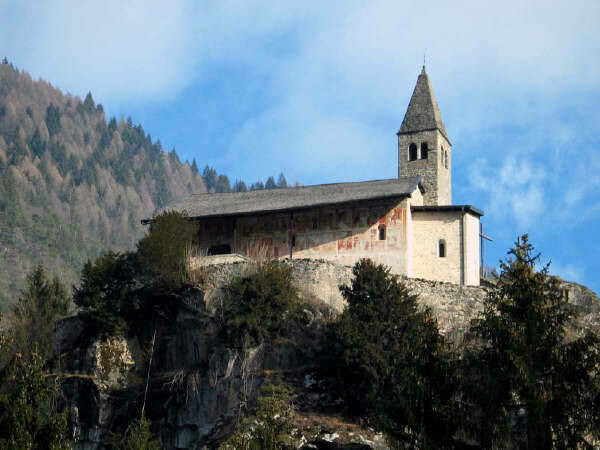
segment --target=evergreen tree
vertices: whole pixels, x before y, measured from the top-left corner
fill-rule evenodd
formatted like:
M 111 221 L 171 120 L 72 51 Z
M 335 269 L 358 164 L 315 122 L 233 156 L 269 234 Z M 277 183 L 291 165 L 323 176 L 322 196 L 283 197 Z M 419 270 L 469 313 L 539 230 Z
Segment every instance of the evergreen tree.
M 198 174 L 199 172 L 199 171 L 195 158 L 194 158 L 192 163 L 191 168 L 193 174 Z
M 352 415 L 368 415 L 381 431 L 385 431 L 391 439 L 410 448 L 438 448 L 451 443 L 454 434 L 457 408 L 454 401 L 457 385 L 454 365 L 431 310 L 418 307 L 416 296 L 409 293 L 408 288 L 394 275 L 390 275 L 390 269 L 363 258 L 354 267 L 352 285 L 340 288 L 348 306 L 331 328 L 324 347 L 327 351 L 325 367 L 332 368 L 335 382 Z
M 140 303 L 138 292 L 140 287 L 139 278 L 139 263 L 134 253 L 121 253 L 107 252 L 93 262 L 89 261 L 84 265 L 79 286 L 74 288 L 73 298 L 74 302 L 80 309 L 80 315 L 86 326 L 86 337 L 92 337 L 98 334 L 105 333 L 119 334 L 125 330 L 127 324 L 126 319 L 139 309 Z
M 247 186 L 245 182 L 240 180 L 237 180 L 234 185 L 234 189 L 233 187 L 234 192 L 245 192 L 248 190 Z
M 215 191 L 219 193 L 224 193 L 231 192 L 231 188 L 229 180 L 227 176 L 225 175 L 219 175 L 216 182 Z
M 189 250 L 196 232 L 196 225 L 188 219 L 186 215 L 175 211 L 166 211 L 154 217 L 147 234 L 139 241 L 137 247 L 138 253 L 137 258 L 140 265 L 147 275 L 161 287 L 176 288 L 185 281 L 187 273 L 187 258 Z
M 117 122 L 115 117 L 112 117 L 109 122 L 108 127 L 108 129 L 111 135 L 112 137 L 112 135 L 118 128 Z
M 217 181 L 217 175 L 216 170 L 212 168 L 207 165 L 204 169 L 203 174 L 203 178 L 207 191 L 211 191 L 215 189 Z
M 474 403 L 479 407 L 481 419 L 478 428 L 482 446 L 486 448 L 502 445 L 517 446 L 523 445 L 530 449 L 577 448 L 584 442 L 584 436 L 600 438 L 600 386 L 594 375 L 600 362 L 597 349 L 600 342 L 597 336 L 590 334 L 565 344 L 565 328 L 572 314 L 572 310 L 561 290 L 557 279 L 548 275 L 548 264 L 538 272 L 535 267 L 539 257 L 525 234 L 509 253 L 509 259 L 501 263 L 501 272 L 497 287 L 488 294 L 482 316 L 473 329 L 474 334 L 480 337 L 485 344 L 479 352 L 468 356 L 471 378 L 467 380 L 467 392 Z
M 287 181 L 283 173 L 281 173 L 278 178 L 277 183 L 277 188 L 287 188 L 288 186 Z
M 51 136 L 55 135 L 59 133 L 61 129 L 60 118 L 60 109 L 52 104 L 47 107 L 46 112 L 45 120 L 48 131 Z
M 91 113 L 93 112 L 95 107 L 95 103 L 92 97 L 92 96 L 91 92 L 88 92 L 84 100 L 83 104 L 84 108 L 87 113 Z
M 32 151 L 33 155 L 41 158 L 45 150 L 45 142 L 41 138 L 38 127 L 36 130 L 30 141 L 29 145 Z
M 273 176 L 269 176 L 265 184 L 265 189 L 276 189 L 277 187 Z
M 8 65 L 9 63 L 6 57 L 4 57 L 2 61 L 3 66 L 4 65 Z
M 51 280 L 47 276 L 43 266 L 38 265 L 27 275 L 27 287 L 12 308 L 13 318 L 13 331 L 15 338 L 16 351 L 29 359 L 35 347 L 42 358 L 48 358 L 51 353 L 56 321 L 68 312 L 70 298 L 65 287 L 56 276 Z
M 53 383 L 44 370 L 45 358 L 34 350 L 29 357 L 13 351 L 14 340 L 0 333 L 0 351 L 1 359 L 8 362 L 0 372 L 0 450 L 22 449 L 43 450 L 50 449 L 54 450 L 71 449 L 67 436 L 67 422 L 65 413 L 59 413 L 55 408 L 55 398 L 58 392 L 58 383 Z M 0 312 L 0 323 L 2 317 Z
M 264 184 L 260 181 L 256 181 L 258 182 L 253 183 L 250 188 L 251 191 L 258 190 L 262 190 L 265 188 Z

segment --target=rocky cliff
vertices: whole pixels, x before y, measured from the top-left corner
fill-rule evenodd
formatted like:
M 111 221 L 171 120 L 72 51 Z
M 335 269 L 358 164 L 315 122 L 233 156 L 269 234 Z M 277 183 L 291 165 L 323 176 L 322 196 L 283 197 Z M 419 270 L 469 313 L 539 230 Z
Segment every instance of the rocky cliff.
M 144 407 L 166 449 L 186 449 L 211 447 L 231 430 L 243 408 L 256 398 L 257 389 L 268 374 L 279 373 L 296 389 L 296 425 L 299 438 L 309 448 L 386 448 L 382 437 L 369 429 L 345 420 L 336 409 L 338 400 L 328 395 L 315 375 L 313 362 L 319 350 L 319 339 L 328 320 L 344 308 L 344 302 L 337 286 L 351 282 L 351 268 L 323 261 L 292 260 L 295 281 L 307 305 L 307 325 L 291 338 L 241 351 L 226 347 L 218 337 L 220 323 L 219 306 L 224 294 L 223 288 L 232 277 L 246 274 L 253 270 L 253 263 L 241 261 L 201 266 L 202 280 L 197 287 L 164 299 L 165 307 L 158 310 L 153 321 L 135 324 L 129 337 L 109 336 L 86 340 L 82 321 L 77 316 L 66 319 L 58 327 L 55 344 L 55 368 L 64 374 L 63 392 L 65 403 L 71 405 L 70 420 L 73 434 L 79 441 L 77 449 L 103 449 L 122 432 Z M 423 304 L 432 307 L 438 319 L 440 330 L 452 340 L 459 340 L 471 321 L 482 309 L 487 287 L 462 287 L 453 284 L 406 278 L 407 283 Z M 595 294 L 582 286 L 565 282 L 562 289 L 580 313 L 570 329 L 576 334 L 589 327 L 597 327 L 600 302 Z

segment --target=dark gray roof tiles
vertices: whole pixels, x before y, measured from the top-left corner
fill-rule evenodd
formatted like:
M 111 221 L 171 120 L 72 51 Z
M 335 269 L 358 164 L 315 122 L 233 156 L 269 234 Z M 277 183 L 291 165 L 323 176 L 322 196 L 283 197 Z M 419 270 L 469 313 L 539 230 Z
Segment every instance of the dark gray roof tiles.
M 417 187 L 423 192 L 420 177 L 404 177 L 399 178 L 361 182 L 327 184 L 272 190 L 261 190 L 233 193 L 197 194 L 167 205 L 161 210 L 169 210 L 186 211 L 189 216 L 198 218 L 255 214 L 271 212 L 279 212 L 360 201 L 410 196 Z M 149 223 L 148 218 L 141 223 Z
M 424 65 L 422 71 L 419 76 L 398 134 L 408 134 L 416 132 L 436 129 L 440 131 L 447 140 L 449 141 L 433 89 L 425 69 Z

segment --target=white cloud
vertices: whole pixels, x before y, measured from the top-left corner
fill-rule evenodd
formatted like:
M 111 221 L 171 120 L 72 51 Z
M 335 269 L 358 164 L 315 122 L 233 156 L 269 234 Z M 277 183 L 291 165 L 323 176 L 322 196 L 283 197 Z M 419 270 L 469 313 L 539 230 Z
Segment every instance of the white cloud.
M 524 233 L 532 225 L 538 222 L 547 209 L 548 203 L 545 193 L 544 183 L 547 179 L 547 174 L 541 166 L 527 159 L 519 158 L 515 155 L 509 155 L 501 163 L 500 167 L 490 165 L 487 160 L 480 158 L 470 165 L 469 170 L 470 179 L 469 184 L 476 190 L 487 193 L 489 203 L 486 207 L 491 215 L 496 219 L 514 222 Z

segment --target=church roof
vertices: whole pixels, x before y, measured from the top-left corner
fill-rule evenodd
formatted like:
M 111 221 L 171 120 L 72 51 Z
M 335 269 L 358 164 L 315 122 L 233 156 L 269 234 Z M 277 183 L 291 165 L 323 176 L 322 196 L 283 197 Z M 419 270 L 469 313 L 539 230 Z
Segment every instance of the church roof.
M 398 178 L 372 181 L 326 184 L 271 190 L 259 190 L 234 193 L 197 194 L 165 206 L 162 211 L 169 210 L 184 211 L 192 218 L 201 218 L 229 216 L 291 211 L 321 206 L 334 205 L 359 201 L 408 197 L 418 188 L 423 191 L 420 177 L 404 177 Z M 146 225 L 152 219 L 146 219 L 141 222 Z
M 445 138 L 449 141 L 446 131 L 432 86 L 425 69 L 424 65 L 422 71 L 419 76 L 398 134 L 408 134 L 416 132 L 431 130 L 439 130 Z

